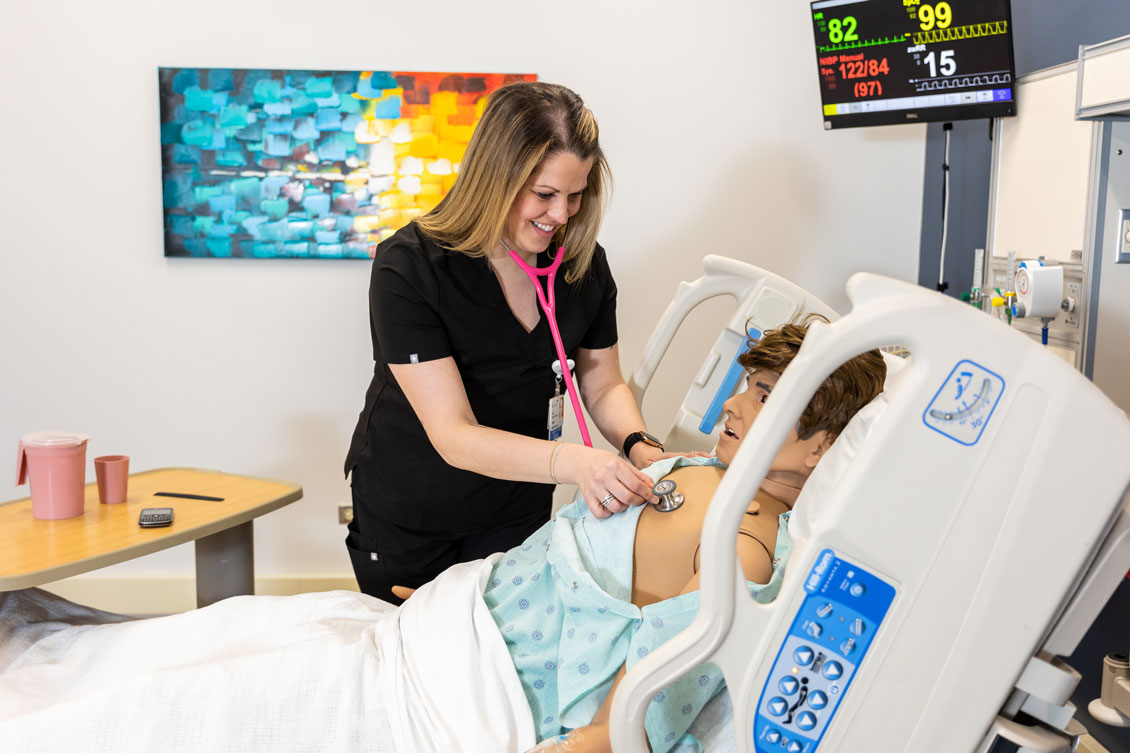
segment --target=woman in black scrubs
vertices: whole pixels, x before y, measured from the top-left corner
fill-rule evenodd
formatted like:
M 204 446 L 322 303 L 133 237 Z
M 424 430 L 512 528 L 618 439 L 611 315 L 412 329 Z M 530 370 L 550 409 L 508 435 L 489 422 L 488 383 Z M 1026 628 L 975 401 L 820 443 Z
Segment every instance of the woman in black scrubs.
M 615 314 L 616 289 L 603 248 L 596 242 L 609 176 L 594 117 L 575 93 L 556 84 L 522 82 L 505 86 L 492 94 L 465 154 L 459 177 L 440 205 L 377 246 L 369 296 L 375 370 L 344 467 L 351 477 L 354 515 L 346 542 L 361 591 L 397 603 L 390 586 L 418 587 L 449 566 L 516 546 L 550 517 L 553 483 L 576 483 L 597 518 L 655 499 L 648 477 L 638 470 L 666 454 L 649 433 L 620 371 Z M 512 250 L 531 267 L 549 267 L 561 246 L 564 259 L 554 281 L 557 322 L 583 404 L 603 436 L 631 462 L 605 450 L 549 441 L 546 422 L 551 399 L 565 391 L 551 365 L 558 359 L 548 321 L 538 305 L 536 285 L 509 254 Z

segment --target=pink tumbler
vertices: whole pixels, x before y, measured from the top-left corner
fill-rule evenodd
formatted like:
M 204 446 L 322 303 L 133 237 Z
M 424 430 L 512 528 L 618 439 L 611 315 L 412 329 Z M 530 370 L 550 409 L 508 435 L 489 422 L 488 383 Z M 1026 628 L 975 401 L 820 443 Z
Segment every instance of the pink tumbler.
M 65 519 L 82 515 L 84 511 L 85 483 L 85 459 L 88 436 L 74 433 L 53 431 L 29 434 L 21 438 L 18 450 L 17 485 L 23 485 L 30 477 L 32 512 L 34 518 L 45 520 Z

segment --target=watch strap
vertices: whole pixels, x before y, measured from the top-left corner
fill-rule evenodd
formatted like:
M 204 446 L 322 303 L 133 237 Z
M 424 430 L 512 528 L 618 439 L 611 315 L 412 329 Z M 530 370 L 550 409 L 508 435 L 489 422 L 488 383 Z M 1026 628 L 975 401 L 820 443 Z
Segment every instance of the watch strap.
M 643 431 L 637 431 L 630 434 L 625 438 L 622 449 L 624 458 L 630 458 L 630 450 L 640 441 L 664 451 L 662 443 L 655 436 Z

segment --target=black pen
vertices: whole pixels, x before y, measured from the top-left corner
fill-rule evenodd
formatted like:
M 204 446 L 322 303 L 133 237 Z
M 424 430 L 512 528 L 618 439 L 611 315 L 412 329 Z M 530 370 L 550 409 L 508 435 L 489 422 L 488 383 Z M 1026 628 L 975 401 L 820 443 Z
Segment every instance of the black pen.
M 224 498 L 211 496 L 173 492 L 155 492 L 153 496 L 158 496 L 180 498 L 197 500 L 216 501 L 224 501 Z

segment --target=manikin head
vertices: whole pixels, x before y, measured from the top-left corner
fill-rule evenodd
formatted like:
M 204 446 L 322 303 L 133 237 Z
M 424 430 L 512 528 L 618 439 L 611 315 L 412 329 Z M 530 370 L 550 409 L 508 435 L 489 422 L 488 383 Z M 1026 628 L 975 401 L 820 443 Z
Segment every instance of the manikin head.
M 858 411 L 882 391 L 887 369 L 878 350 L 872 350 L 855 357 L 840 366 L 819 387 L 772 462 L 765 479 L 800 489 L 834 440 Z M 811 322 L 818 317 L 811 315 L 798 324 L 786 324 L 778 329 L 765 332 L 760 340 L 747 342 L 747 351 L 738 357 L 739 362 L 746 370 L 743 386 L 724 405 L 725 422 L 716 450 L 719 460 L 729 465 L 783 371 L 797 354 Z

